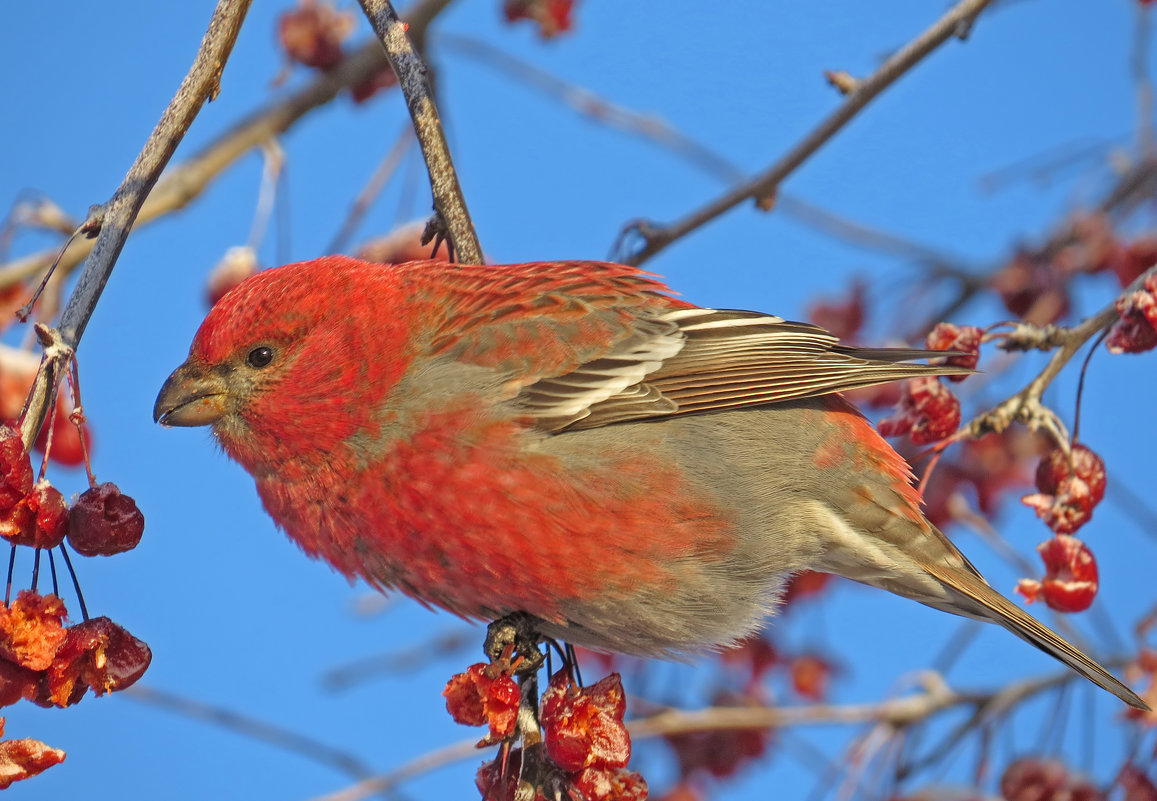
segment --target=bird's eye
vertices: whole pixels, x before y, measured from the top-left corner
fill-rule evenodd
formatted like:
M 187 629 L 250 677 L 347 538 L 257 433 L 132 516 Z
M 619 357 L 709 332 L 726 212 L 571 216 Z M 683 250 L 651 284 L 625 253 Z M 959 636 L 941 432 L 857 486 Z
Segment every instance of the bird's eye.
M 274 354 L 272 348 L 265 346 L 260 346 L 250 351 L 246 357 L 246 361 L 248 365 L 254 368 L 263 368 L 267 366 L 271 363 Z

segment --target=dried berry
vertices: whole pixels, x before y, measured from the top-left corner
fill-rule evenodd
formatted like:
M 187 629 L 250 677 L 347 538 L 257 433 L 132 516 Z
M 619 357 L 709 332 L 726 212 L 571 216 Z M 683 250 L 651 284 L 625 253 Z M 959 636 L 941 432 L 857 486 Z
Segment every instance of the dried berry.
M 337 11 L 331 4 L 314 0 L 303 0 L 298 8 L 283 14 L 278 22 L 278 39 L 287 56 L 293 61 L 312 68 L 328 69 L 336 65 L 342 58 L 342 42 L 353 29 L 353 17 Z
M 1113 353 L 1136 353 L 1150 350 L 1157 346 L 1157 275 L 1149 275 L 1140 290 L 1123 295 L 1117 299 L 1115 306 L 1120 319 L 1115 323 L 1106 340 L 1106 347 Z
M 974 326 L 960 326 L 943 322 L 936 325 L 926 338 L 926 346 L 932 350 L 955 351 L 959 354 L 931 361 L 935 364 L 945 364 L 975 370 L 979 360 L 979 352 L 982 336 L 982 330 Z M 945 377 L 951 381 L 958 382 L 967 379 L 968 375 L 952 375 Z
M 61 493 L 47 481 L 42 479 L 35 484 L 30 492 L 16 506 L 0 515 L 0 535 L 14 545 L 22 545 L 37 548 L 54 548 L 63 542 L 68 530 L 69 508 Z
M 489 725 L 488 742 L 496 742 L 513 735 L 520 701 L 520 691 L 516 682 L 493 665 L 478 663 L 469 667 L 466 672 L 457 674 L 450 679 L 443 691 L 448 711 L 455 721 L 461 724 L 474 726 Z
M 937 377 L 918 377 L 904 383 L 902 396 L 892 416 L 880 421 L 877 428 L 883 436 L 896 436 L 908 434 L 914 444 L 929 444 L 941 440 L 955 432 L 961 418 L 960 401 Z
M 97 696 L 124 689 L 135 683 L 145 672 L 151 662 L 151 651 L 146 644 L 106 617 L 91 618 L 67 629 L 67 638 L 45 674 L 49 698 L 54 705 L 64 707 L 77 703 L 91 687 Z
M 62 600 L 53 594 L 41 595 L 32 590 L 22 590 L 10 605 L 0 605 L 0 657 L 18 665 L 34 671 L 44 670 L 50 665 L 66 639 L 66 634 L 62 624 L 66 611 Z
M 1022 503 L 1032 508 L 1051 530 L 1058 534 L 1071 534 L 1091 519 L 1093 508 L 1104 499 L 1107 478 L 1103 460 L 1087 446 L 1077 444 L 1072 446 L 1069 456 L 1059 447 L 1042 456 L 1036 475 L 1036 485 L 1039 492 L 1022 497 Z
M 1046 575 L 1042 581 L 1022 579 L 1015 588 L 1030 604 L 1041 596 L 1050 608 L 1062 612 L 1082 612 L 1092 604 L 1099 587 L 1099 578 L 1095 559 L 1086 545 L 1076 538 L 1065 535 L 1057 535 L 1038 546 L 1038 551 L 1046 566 Z
M 7 510 L 15 506 L 32 488 L 34 477 L 29 454 L 25 448 L 19 431 L 8 424 L 0 425 L 0 510 Z
M 640 774 L 621 768 L 589 767 L 574 776 L 572 786 L 581 793 L 580 797 L 588 801 L 645 801 L 648 797 L 648 785 Z
M 144 519 L 134 500 L 129 496 L 122 494 L 114 483 L 106 482 L 90 489 L 81 494 L 72 507 L 69 519 L 68 543 L 79 553 L 86 556 L 110 555 L 130 550 L 139 544 L 144 529 Z
M 12 783 L 32 777 L 55 765 L 60 764 L 66 757 L 65 751 L 50 747 L 38 740 L 25 738 L 21 739 L 0 741 L 0 789 L 7 789 Z M 0 717 L 0 735 L 3 734 L 5 719 Z
M 588 767 L 607 768 L 625 767 L 629 760 L 631 751 L 630 737 L 623 722 L 626 702 L 619 674 L 612 674 L 589 687 L 579 687 L 571 682 L 567 670 L 563 669 L 552 676 L 547 690 L 543 693 L 541 718 L 547 755 L 563 770 L 574 772 Z

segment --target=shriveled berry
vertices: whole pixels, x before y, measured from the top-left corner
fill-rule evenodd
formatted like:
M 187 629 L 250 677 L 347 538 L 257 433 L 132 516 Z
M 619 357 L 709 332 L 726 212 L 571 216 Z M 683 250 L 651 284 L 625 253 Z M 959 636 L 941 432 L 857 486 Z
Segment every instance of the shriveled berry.
M 1076 444 L 1071 449 L 1071 466 L 1068 456 L 1058 447 L 1041 458 L 1036 475 L 1036 486 L 1040 492 L 1022 497 L 1022 503 L 1032 508 L 1051 530 L 1058 534 L 1071 534 L 1091 519 L 1093 508 L 1103 500 L 1107 481 L 1103 460 L 1087 446 Z
M 590 686 L 581 688 L 571 683 L 565 668 L 552 676 L 547 690 L 543 693 L 541 719 L 544 730 L 546 753 L 563 771 L 578 771 L 588 767 L 607 768 L 625 767 L 629 760 L 631 751 L 630 737 L 623 722 L 626 702 L 619 675 L 615 673 Z
M 278 25 L 278 39 L 287 56 L 292 60 L 306 66 L 319 69 L 328 69 L 336 65 L 342 58 L 342 42 L 352 31 L 353 19 L 350 15 L 337 11 L 330 3 L 313 0 L 303 0 L 297 8 L 281 15 Z
M 51 747 L 40 741 L 29 738 L 0 741 L 0 789 L 6 789 L 15 782 L 30 778 L 62 762 L 66 755 L 63 750 Z M 3 735 L 4 718 L 0 718 L 0 735 Z
M 1049 801 L 1069 783 L 1069 772 L 1063 765 L 1055 761 L 1032 758 L 1024 758 L 1013 761 L 1006 769 L 1000 780 L 1001 794 L 1006 801 Z
M 620 768 L 591 767 L 583 770 L 574 777 L 572 786 L 581 793 L 581 797 L 587 801 L 645 801 L 648 797 L 648 785 L 639 773 Z
M 539 28 L 539 33 L 544 39 L 551 38 L 572 28 L 572 15 L 574 0 L 505 0 L 503 11 L 508 22 L 524 19 L 537 24 Z
M 30 492 L 16 506 L 0 515 L 0 536 L 15 545 L 23 545 L 36 548 L 54 548 L 63 542 L 68 531 L 69 511 L 67 503 L 61 493 L 47 481 L 42 479 L 35 484 Z
M 939 363 L 971 369 L 975 369 L 978 363 L 982 332 L 980 328 L 973 326 L 959 326 L 949 323 L 943 322 L 937 324 L 926 338 L 926 346 L 932 350 L 955 351 L 959 354 L 932 361 L 932 363 Z M 967 379 L 968 375 L 945 376 L 948 380 L 958 382 Z
M 50 700 L 55 706 L 64 707 L 77 703 L 91 687 L 97 696 L 124 689 L 135 683 L 145 672 L 151 662 L 152 653 L 147 645 L 107 617 L 97 617 L 67 628 L 67 639 L 46 671 L 46 681 Z
M 20 432 L 10 425 L 0 425 L 0 510 L 10 509 L 31 491 L 34 479 L 33 472 L 29 455 L 23 444 Z
M 43 670 L 50 665 L 65 641 L 66 635 L 62 625 L 66 612 L 63 602 L 53 594 L 41 595 L 32 590 L 22 590 L 10 605 L 0 605 L 0 657 L 22 667 L 35 671 Z
M 1050 608 L 1062 612 L 1077 612 L 1086 610 L 1092 603 L 1099 588 L 1099 579 L 1096 561 L 1088 547 L 1078 539 L 1065 535 L 1057 535 L 1038 546 L 1038 551 L 1045 565 L 1046 575 L 1042 581 L 1022 579 L 1015 588 L 1030 604 L 1040 596 Z
M 487 741 L 496 742 L 510 736 L 514 732 L 520 700 L 520 691 L 516 682 L 493 665 L 478 663 L 469 667 L 466 672 L 457 674 L 450 679 L 443 691 L 448 711 L 456 722 L 465 725 L 489 725 L 489 735 Z
M 1151 275 L 1146 280 L 1140 290 L 1126 294 L 1117 299 L 1115 306 L 1119 317 L 1106 339 L 1106 347 L 1114 354 L 1143 352 L 1157 347 L 1157 275 Z
M 72 507 L 69 518 L 68 543 L 79 553 L 86 556 L 110 555 L 130 550 L 139 544 L 144 529 L 144 519 L 134 500 L 130 496 L 122 494 L 114 483 L 106 482 L 90 489 L 81 494 Z
M 929 444 L 944 439 L 956 431 L 961 418 L 960 401 L 937 377 L 928 376 L 910 379 L 904 384 L 902 397 L 892 416 L 880 421 L 877 428 L 883 436 L 896 436 L 908 434 L 914 444 Z

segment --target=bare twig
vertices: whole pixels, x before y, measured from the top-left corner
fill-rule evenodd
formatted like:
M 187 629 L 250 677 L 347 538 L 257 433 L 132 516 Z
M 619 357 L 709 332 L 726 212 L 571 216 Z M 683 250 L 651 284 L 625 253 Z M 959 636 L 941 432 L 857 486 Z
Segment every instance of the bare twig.
M 667 226 L 635 223 L 632 229 L 644 238 L 644 245 L 626 261 L 636 265 L 643 263 L 680 238 L 749 199 L 766 204 L 772 201 L 780 183 L 841 129 L 872 100 L 912 67 L 950 38 L 968 30 L 977 16 L 993 0 L 962 0 L 935 24 L 887 60 L 870 76 L 858 82 L 858 86 L 835 111 L 778 161 L 753 180 L 735 188 L 700 209 Z
M 326 253 L 340 253 L 346 247 L 373 202 L 397 169 L 413 141 L 413 130 L 407 123 L 399 136 L 353 203 L 345 221 L 327 248 Z
M 260 741 L 335 769 L 358 781 L 373 775 L 370 767 L 353 755 L 312 738 L 278 726 L 242 715 L 230 710 L 137 683 L 122 694 L 146 705 L 167 710 L 185 717 L 216 725 L 242 736 Z
M 61 318 L 57 340 L 45 352 L 45 364 L 31 390 L 21 422 L 21 431 L 26 447 L 31 445 L 51 405 L 57 382 L 79 342 L 143 203 L 203 104 L 219 93 L 221 75 L 252 0 L 220 0 L 214 11 L 194 63 L 122 183 L 107 203 L 90 211 L 85 224 L 92 228 L 99 218 L 99 235 Z
M 592 122 L 635 136 L 667 151 L 711 176 L 728 184 L 736 184 L 748 180 L 748 174 L 737 165 L 705 144 L 687 135 L 659 116 L 634 110 L 603 98 L 588 88 L 564 80 L 531 63 L 516 57 L 482 40 L 453 34 L 439 33 L 435 42 L 497 70 L 564 104 Z M 777 201 L 777 210 L 798 222 L 849 244 L 928 265 L 935 273 L 962 276 L 973 274 L 961 260 L 930 247 L 836 214 L 797 197 L 782 194 Z
M 308 85 L 285 98 L 258 109 L 219 136 L 194 156 L 169 170 L 157 184 L 138 214 L 136 225 L 152 221 L 183 208 L 202 194 L 211 182 L 244 155 L 286 131 L 308 113 L 331 102 L 345 89 L 367 80 L 388 64 L 380 44 L 375 38 L 353 51 L 332 69 L 321 74 Z M 59 249 L 53 248 L 0 265 L 0 289 L 23 281 L 45 270 L 59 256 Z M 410 35 L 416 42 L 421 42 L 430 23 L 448 4 L 450 0 L 419 0 L 406 13 Z M 61 259 L 60 269 L 67 273 L 83 261 L 93 246 L 92 240 L 78 238 L 66 250 Z
M 358 0 L 374 29 L 398 78 L 414 123 L 414 128 L 428 168 L 435 209 L 442 218 L 457 261 L 468 264 L 481 264 L 483 260 L 481 248 L 460 187 L 432 94 L 426 65 L 406 34 L 407 27 L 398 16 L 389 0 Z

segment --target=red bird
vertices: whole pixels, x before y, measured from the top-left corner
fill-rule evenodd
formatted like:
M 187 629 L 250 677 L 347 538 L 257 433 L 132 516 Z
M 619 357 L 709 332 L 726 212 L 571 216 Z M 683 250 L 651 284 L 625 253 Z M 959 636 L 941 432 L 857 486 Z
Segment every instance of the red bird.
M 269 270 L 247 279 L 217 302 L 195 337 L 189 357 L 166 381 L 155 404 L 155 419 L 169 426 L 211 425 L 224 450 L 254 476 L 264 507 L 294 541 L 347 575 L 474 619 L 494 619 L 519 610 L 534 615 L 541 633 L 593 648 L 650 656 L 672 656 L 726 645 L 753 632 L 775 608 L 785 579 L 804 568 L 835 573 L 958 615 L 997 623 L 1137 708 L 1144 702 L 1102 667 L 992 589 L 953 544 L 925 518 L 906 463 L 839 393 L 857 387 L 958 369 L 905 363 L 927 352 L 844 347 L 822 328 L 753 312 L 704 309 L 672 298 L 664 284 L 632 267 L 591 261 L 469 267 L 422 261 L 384 266 L 335 256 Z

